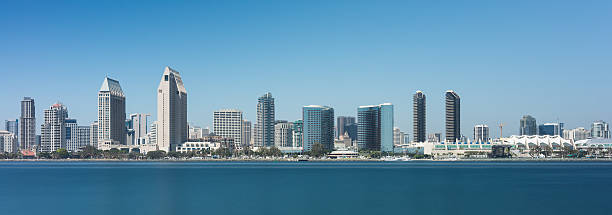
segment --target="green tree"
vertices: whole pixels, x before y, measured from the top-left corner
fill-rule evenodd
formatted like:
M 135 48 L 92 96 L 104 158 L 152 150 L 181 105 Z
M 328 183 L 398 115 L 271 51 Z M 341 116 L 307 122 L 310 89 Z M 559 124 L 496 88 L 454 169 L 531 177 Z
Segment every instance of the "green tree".
M 138 159 L 143 155 L 139 152 L 133 151 L 129 153 L 128 156 L 129 159 Z
M 329 153 L 329 150 L 322 145 L 323 144 L 317 143 L 313 145 L 309 154 L 310 156 L 315 157 L 322 157 Z
M 283 155 L 280 149 L 275 146 L 270 147 L 267 151 L 269 156 L 277 157 L 281 157 Z
M 63 148 L 59 148 L 54 152 L 52 153 L 52 157 L 55 159 L 65 159 L 69 157 L 70 157 L 70 153 L 67 150 Z
M 232 153 L 229 148 L 223 147 L 221 147 L 219 148 L 213 152 L 213 155 L 216 155 L 220 157 L 225 158 L 229 157 L 233 154 Z
M 161 150 L 157 150 L 159 151 L 149 151 L 146 155 L 147 159 L 161 159 L 165 157 L 166 156 L 166 152 Z

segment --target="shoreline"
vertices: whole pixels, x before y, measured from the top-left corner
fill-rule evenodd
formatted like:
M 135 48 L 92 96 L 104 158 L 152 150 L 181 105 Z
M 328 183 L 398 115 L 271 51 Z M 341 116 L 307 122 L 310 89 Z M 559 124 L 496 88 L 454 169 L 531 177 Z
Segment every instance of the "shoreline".
M 318 162 L 327 162 L 331 163 L 338 162 L 361 162 L 384 163 L 402 163 L 437 162 L 612 162 L 612 158 L 579 158 L 575 159 L 553 158 L 540 158 L 536 159 L 524 158 L 511 158 L 509 159 L 459 159 L 455 160 L 435 159 L 417 159 L 406 161 L 385 161 L 378 159 L 309 159 L 306 161 L 302 161 L 295 159 L 162 159 L 150 160 L 144 159 L 140 160 L 134 159 L 6 159 L 0 160 L 0 164 L 2 162 L 293 162 L 297 163 Z

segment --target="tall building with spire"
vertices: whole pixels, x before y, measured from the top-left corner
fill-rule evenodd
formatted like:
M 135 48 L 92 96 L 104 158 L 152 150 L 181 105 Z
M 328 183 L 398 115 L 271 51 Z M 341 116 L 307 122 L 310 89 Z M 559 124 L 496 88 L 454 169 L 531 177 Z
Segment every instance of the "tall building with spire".
M 274 99 L 269 91 L 268 93 L 258 98 L 257 110 L 256 139 L 256 146 L 265 147 L 269 147 L 274 145 L 275 119 L 275 110 Z
M 99 148 L 103 145 L 117 144 L 126 145 L 126 128 L 125 124 L 126 116 L 126 107 L 125 102 L 126 98 L 118 81 L 107 77 L 105 78 L 98 93 L 98 118 L 97 123 L 98 127 L 97 132 L 97 143 L 89 143 L 95 145 Z
M 425 94 L 421 91 L 417 91 L 413 96 L 413 132 L 415 142 L 424 142 L 427 140 L 426 131 L 426 98 Z
M 35 104 L 34 99 L 29 97 L 25 97 L 21 102 L 21 116 L 19 120 L 20 130 L 19 138 L 20 149 L 31 149 L 37 145 L 36 130 L 35 108 Z
M 187 108 L 187 93 L 179 73 L 169 67 L 166 67 L 159 84 L 157 98 L 157 125 L 156 129 L 157 137 L 157 144 L 159 149 L 167 152 L 176 150 L 176 146 L 187 141 L 188 135 Z
M 445 94 L 445 113 L 446 127 L 445 125 L 446 131 L 446 141 L 454 142 L 461 138 L 460 125 L 460 98 L 457 93 L 451 90 L 447 90 Z

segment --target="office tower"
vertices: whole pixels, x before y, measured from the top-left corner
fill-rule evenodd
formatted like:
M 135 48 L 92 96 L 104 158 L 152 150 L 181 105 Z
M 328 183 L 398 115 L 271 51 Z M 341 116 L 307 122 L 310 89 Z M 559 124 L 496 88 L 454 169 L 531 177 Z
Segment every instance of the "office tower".
M 247 120 L 243 120 L 242 125 L 242 145 L 246 146 L 250 146 L 252 145 L 251 142 L 252 135 L 251 131 L 252 125 L 251 127 L 251 122 Z
M 174 151 L 177 145 L 181 144 L 187 141 L 188 135 L 187 108 L 187 93 L 182 81 L 180 73 L 168 67 L 166 67 L 159 84 L 157 98 L 157 118 L 158 122 L 157 126 L 157 144 L 160 150 L 169 151 Z
M 129 129 L 133 129 L 133 136 L 134 142 L 131 144 L 137 145 L 141 145 L 140 140 L 141 138 L 146 136 L 148 132 L 148 126 L 149 122 L 148 120 L 149 114 L 137 113 L 133 113 L 135 114 L 130 114 L 131 127 Z
M 302 138 L 303 142 L 303 151 L 310 151 L 315 144 L 321 144 L 325 149 L 329 150 L 333 150 L 334 138 L 334 109 L 330 107 L 317 105 L 303 106 L 303 134 Z
M 578 128 L 566 130 L 563 131 L 563 138 L 575 141 L 589 139 L 591 136 L 590 131 L 582 127 L 578 127 Z
M 600 120 L 592 123 L 591 131 L 591 135 L 593 139 L 606 139 L 610 138 L 609 125 L 605 122 Z
M 147 135 L 149 139 L 149 142 L 146 144 L 157 145 L 158 145 L 158 130 L 157 130 L 159 122 L 158 121 L 154 121 L 151 125 L 150 128 L 151 128 L 148 134 Z
M 29 97 L 25 97 L 21 102 L 21 116 L 19 120 L 20 124 L 20 131 L 19 141 L 21 149 L 31 149 L 35 146 L 37 146 L 36 137 L 36 131 L 35 108 L 35 104 L 34 99 Z
M 68 116 L 67 108 L 63 105 L 58 103 L 53 105 L 48 109 L 44 111 L 44 123 L 41 127 L 41 145 L 39 149 L 40 152 L 53 152 L 60 148 L 66 148 L 66 126 L 65 121 Z
M 125 102 L 126 98 L 118 81 L 105 77 L 105 78 L 98 93 L 98 140 L 97 144 L 99 148 L 103 144 L 108 145 L 112 144 L 115 145 L 119 144 L 124 145 L 126 144 L 126 136 L 125 119 L 126 121 Z
M 229 138 L 233 138 L 234 145 L 239 146 L 243 146 L 242 141 L 242 126 L 243 118 L 242 111 L 233 109 L 223 109 L 214 112 L 213 123 L 213 127 L 214 133 L 218 136 Z
M 84 147 L 91 145 L 91 127 L 89 126 L 77 126 L 76 130 L 77 142 L 77 151 L 81 151 Z
M 275 144 L 273 144 L 277 147 L 292 147 L 293 145 L 292 141 L 293 137 L 293 131 L 292 126 L 293 128 L 293 123 L 285 122 L 280 122 L 282 123 L 277 123 L 275 126 Z
M 446 131 L 446 138 L 447 142 L 455 142 L 461 138 L 460 125 L 460 98 L 457 93 L 451 90 L 447 90 L 445 94 L 445 111 L 446 127 L 445 125 Z
M 95 121 L 90 125 L 90 139 L 89 144 L 92 146 L 97 148 L 98 144 L 98 123 L 99 122 Z
M 482 125 L 478 125 L 474 126 L 474 133 L 473 140 L 477 142 L 487 142 L 489 139 L 489 128 L 487 125 L 481 124 Z
M 415 142 L 426 142 L 426 98 L 425 94 L 421 91 L 417 91 L 413 96 L 413 133 Z
M 396 127 L 393 130 L 393 145 L 401 145 L 403 141 L 402 142 L 403 135 L 400 129 Z
M 428 134 L 428 142 L 433 142 L 437 143 L 441 142 L 441 133 L 434 133 L 432 134 Z
M 16 153 L 18 152 L 17 139 L 16 135 L 13 133 L 8 131 L 4 131 L 0 130 L 0 153 Z
M 257 134 L 256 138 L 256 146 L 263 146 L 268 147 L 274 145 L 274 136 L 275 114 L 275 110 L 274 99 L 269 91 L 268 93 L 258 98 L 257 111 L 257 119 L 256 130 Z
M 553 136 L 557 135 L 561 136 L 563 133 L 563 123 L 544 123 L 546 124 L 539 125 L 538 128 L 538 135 L 548 135 Z
M 394 125 L 393 118 L 393 106 L 390 102 L 378 105 L 360 106 L 358 109 L 358 137 L 357 139 L 359 148 L 371 151 L 393 152 L 394 144 L 393 129 Z
M 522 135 L 529 135 L 529 136 L 533 135 L 537 135 L 537 131 L 536 120 L 535 118 L 529 115 L 525 115 L 521 118 L 520 123 L 519 133 L 522 137 Z
M 356 120 L 355 117 L 349 116 L 338 116 L 337 118 L 336 133 L 335 135 L 336 139 L 345 134 L 349 128 L 347 127 L 350 125 L 356 124 Z M 350 137 L 350 133 L 349 131 L 349 135 Z
M 18 139 L 14 141 L 17 146 L 19 146 L 19 120 L 17 119 L 13 120 L 6 120 L 5 123 L 5 130 L 14 134 L 14 136 Z
M 411 143 L 410 138 L 408 133 L 404 133 L 404 138 L 403 140 L 404 144 L 409 144 Z
M 293 147 L 302 147 L 303 139 L 303 120 L 297 120 L 293 122 L 292 132 L 293 131 L 292 136 L 293 138 L 292 139 Z
M 79 149 L 78 140 L 77 128 L 78 128 L 77 120 L 75 119 L 65 119 L 65 126 L 66 132 L 65 130 L 66 138 L 66 149 L 71 152 L 75 152 Z
M 128 118 L 127 118 L 125 122 L 125 130 L 126 140 L 125 144 L 128 145 L 135 145 L 136 140 L 135 139 L 135 132 L 133 128 L 134 127 L 132 121 L 133 123 L 132 119 Z

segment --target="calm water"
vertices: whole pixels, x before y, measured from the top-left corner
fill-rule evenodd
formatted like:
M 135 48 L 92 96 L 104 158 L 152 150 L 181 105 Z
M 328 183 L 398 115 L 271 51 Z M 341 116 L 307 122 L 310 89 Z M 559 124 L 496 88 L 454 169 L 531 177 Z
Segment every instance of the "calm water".
M 76 162 L 0 162 L 0 214 L 276 214 L 608 214 L 612 213 L 612 163 L 602 162 L 503 162 L 448 162 L 366 163 L 231 163 L 209 162 L 196 163 Z

